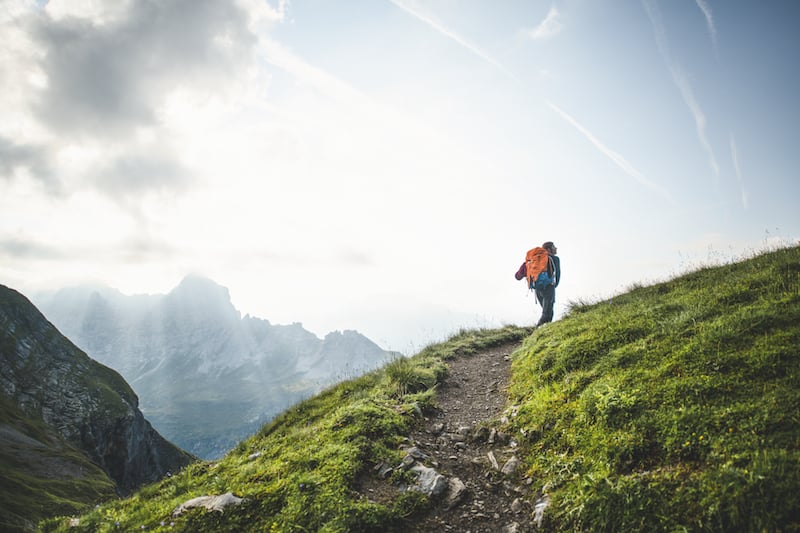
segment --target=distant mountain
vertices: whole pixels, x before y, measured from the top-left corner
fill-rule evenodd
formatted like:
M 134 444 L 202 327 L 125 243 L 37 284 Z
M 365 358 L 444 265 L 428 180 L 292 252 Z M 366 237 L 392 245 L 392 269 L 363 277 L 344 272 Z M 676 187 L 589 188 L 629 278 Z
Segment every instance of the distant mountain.
M 203 458 L 217 458 L 289 406 L 343 379 L 356 376 L 381 366 L 400 354 L 386 351 L 356 331 L 333 332 L 320 339 L 297 323 L 290 325 L 273 325 L 267 320 L 242 315 L 233 306 L 227 289 L 205 278 L 189 276 L 167 295 L 127 296 L 113 289 L 98 287 L 72 288 L 37 296 L 37 303 L 43 311 L 69 338 L 93 357 L 119 371 L 139 394 L 144 414 L 162 434 L 185 449 Z
M 2 473 L 0 485 L 0 530 L 19 530 L 32 526 L 36 520 L 51 514 L 73 512 L 81 506 L 118 493 L 127 494 L 144 483 L 154 481 L 190 462 L 193 458 L 162 438 L 146 420 L 139 409 L 137 396 L 119 374 L 91 359 L 66 338 L 23 296 L 10 288 L 0 285 L 0 467 Z

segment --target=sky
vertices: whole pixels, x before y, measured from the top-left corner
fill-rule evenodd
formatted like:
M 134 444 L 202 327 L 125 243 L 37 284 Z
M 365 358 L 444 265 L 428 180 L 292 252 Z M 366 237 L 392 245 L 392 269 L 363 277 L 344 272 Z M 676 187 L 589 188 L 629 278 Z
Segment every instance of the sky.
M 542 310 L 514 276 L 528 249 L 550 240 L 557 244 L 563 272 L 556 299 L 556 320 L 573 304 L 610 298 L 636 284 L 663 281 L 689 269 L 799 242 L 800 234 L 800 34 L 796 31 L 800 2 L 725 0 L 559 1 L 429 0 L 119 0 L 0 0 L 0 283 L 28 294 L 86 283 L 102 283 L 129 294 L 170 292 L 187 274 L 201 274 L 228 288 L 237 310 L 279 324 L 298 322 L 321 337 L 333 330 L 357 329 L 385 348 L 411 353 L 462 328 L 534 324 Z

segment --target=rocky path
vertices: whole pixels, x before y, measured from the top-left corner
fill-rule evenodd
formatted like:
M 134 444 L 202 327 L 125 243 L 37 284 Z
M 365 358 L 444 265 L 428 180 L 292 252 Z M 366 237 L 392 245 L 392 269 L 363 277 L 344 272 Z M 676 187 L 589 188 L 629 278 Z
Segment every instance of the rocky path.
M 457 357 L 449 361 L 450 373 L 437 394 L 438 411 L 428 415 L 424 424 L 411 434 L 410 438 L 422 461 L 448 480 L 448 486 L 430 513 L 415 524 L 414 531 L 423 532 L 438 531 L 466 533 L 498 532 L 509 533 L 533 531 L 535 527 L 532 518 L 534 502 L 530 502 L 530 480 L 525 479 L 517 455 L 516 443 L 513 438 L 490 429 L 489 422 L 503 417 L 506 406 L 506 390 L 510 375 L 510 355 L 519 345 L 515 343 L 494 348 L 475 355 Z

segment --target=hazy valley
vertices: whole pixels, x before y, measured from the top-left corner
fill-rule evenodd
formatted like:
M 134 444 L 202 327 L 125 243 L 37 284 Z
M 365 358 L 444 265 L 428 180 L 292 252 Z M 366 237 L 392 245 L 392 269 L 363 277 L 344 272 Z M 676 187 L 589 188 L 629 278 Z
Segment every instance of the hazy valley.
M 182 448 L 202 458 L 217 458 L 290 405 L 346 378 L 354 377 L 381 366 L 398 355 L 384 350 L 356 331 L 333 332 L 320 339 L 297 323 L 289 325 L 275 325 L 264 319 L 241 315 L 231 303 L 228 290 L 210 280 L 198 277 L 188 277 L 167 295 L 127 296 L 108 288 L 73 288 L 35 296 L 34 301 L 52 323 L 92 358 L 119 371 L 139 396 L 142 411 L 159 432 Z

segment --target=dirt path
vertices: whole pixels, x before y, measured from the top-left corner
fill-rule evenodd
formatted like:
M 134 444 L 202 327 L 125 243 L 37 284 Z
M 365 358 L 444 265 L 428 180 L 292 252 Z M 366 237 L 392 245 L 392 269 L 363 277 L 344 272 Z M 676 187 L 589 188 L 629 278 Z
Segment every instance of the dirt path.
M 517 444 L 506 435 L 490 433 L 488 422 L 502 418 L 506 405 L 506 391 L 510 375 L 510 355 L 520 344 L 514 343 L 491 349 L 475 355 L 457 357 L 449 361 L 450 374 L 440 388 L 437 398 L 438 410 L 427 417 L 424 425 L 410 435 L 412 442 L 429 457 L 426 462 L 447 478 L 460 480 L 464 486 L 463 494 L 455 504 L 449 504 L 446 495 L 429 514 L 418 522 L 415 532 L 450 531 L 462 533 L 503 532 L 509 533 L 533 531 L 535 527 L 531 519 L 534 504 L 527 498 L 530 492 L 527 481 L 522 474 L 524 467 L 509 473 L 503 473 L 504 465 L 512 466 Z M 449 493 L 453 491 L 452 481 Z

